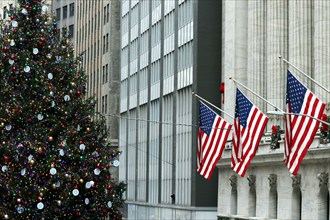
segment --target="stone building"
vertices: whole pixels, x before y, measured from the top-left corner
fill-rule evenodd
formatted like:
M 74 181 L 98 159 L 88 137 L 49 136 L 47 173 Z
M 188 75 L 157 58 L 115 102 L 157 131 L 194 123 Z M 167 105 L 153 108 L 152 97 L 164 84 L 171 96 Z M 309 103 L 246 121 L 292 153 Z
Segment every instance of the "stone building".
M 110 130 L 110 135 L 109 140 L 112 147 L 118 147 L 118 142 L 119 122 L 118 117 L 114 117 L 119 114 L 119 83 L 120 47 L 120 1 L 102 0 L 103 1 L 75 0 L 57 0 L 52 2 L 52 8 L 53 14 L 57 19 L 57 27 L 61 30 L 60 33 L 63 34 L 63 30 L 66 28 L 75 47 L 76 56 L 82 55 L 82 66 L 87 76 L 87 97 L 95 97 L 97 101 L 96 111 L 106 116 L 107 121 L 107 125 Z
M 225 85 L 225 102 L 222 109 L 233 114 L 235 105 L 235 84 L 228 77 L 234 78 L 274 104 L 281 109 L 285 109 L 286 75 L 288 69 L 324 102 L 329 103 L 330 95 L 294 68 L 278 59 L 279 54 L 304 72 L 327 88 L 330 88 L 329 64 L 330 54 L 330 2 L 321 0 L 268 0 L 238 0 L 234 1 L 226 0 L 222 2 L 222 62 L 221 75 Z M 284 130 L 284 121 L 283 117 L 269 115 L 270 119 L 268 123 L 267 131 L 260 144 L 256 155 L 244 178 L 238 176 L 230 169 L 231 145 L 229 141 L 222 157 L 217 165 L 219 170 L 218 199 L 218 219 L 329 219 L 329 189 L 328 178 L 330 167 L 330 155 L 329 140 L 323 140 L 318 132 L 300 168 L 298 175 L 294 176 L 290 174 L 283 161 L 283 137 L 279 142 L 280 148 L 272 150 L 270 143 L 271 125 L 279 125 Z M 243 88 L 249 98 L 265 113 L 275 109 Z M 328 114 L 329 104 L 324 113 Z M 224 116 L 229 121 L 233 120 Z

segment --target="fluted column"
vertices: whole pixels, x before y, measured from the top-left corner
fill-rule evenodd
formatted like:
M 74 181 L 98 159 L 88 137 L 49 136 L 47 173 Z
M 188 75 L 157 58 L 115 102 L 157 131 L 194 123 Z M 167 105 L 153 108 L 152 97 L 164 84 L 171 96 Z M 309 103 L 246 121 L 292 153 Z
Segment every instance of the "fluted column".
M 312 13 L 312 6 L 314 1 L 308 0 L 303 1 L 299 0 L 288 0 L 289 6 L 289 54 L 288 58 L 290 62 L 309 75 L 313 77 L 312 67 L 313 53 L 313 39 L 312 22 L 313 18 Z M 294 75 L 299 79 L 307 86 L 311 88 L 312 83 L 300 74 L 290 67 L 289 69 L 293 71 Z
M 285 88 L 286 66 L 278 59 L 278 55 L 280 54 L 287 58 L 288 54 L 287 48 L 288 46 L 288 15 L 287 17 L 288 9 L 288 2 L 281 0 L 273 0 L 271 1 L 267 1 L 267 33 L 267 41 L 266 45 L 267 51 L 266 59 L 267 93 L 267 99 L 272 103 L 281 109 L 285 109 Z M 268 126 L 268 130 L 272 124 L 279 124 L 283 129 L 284 122 L 280 120 L 271 121 Z M 268 105 L 266 110 L 274 110 L 274 107 Z
M 265 22 L 266 10 L 265 12 L 266 1 L 260 0 L 253 0 L 248 2 L 248 34 L 247 57 L 247 86 L 260 95 L 265 97 L 266 93 L 265 89 L 267 84 L 265 84 L 266 78 L 264 77 L 265 69 L 265 36 L 266 38 Z M 249 95 L 249 97 L 259 109 L 263 110 L 266 105 L 266 103 L 259 98 L 254 95 Z
M 244 0 L 224 0 L 222 4 L 223 19 L 223 23 L 222 50 L 222 79 L 225 83 L 225 101 L 224 110 L 231 114 L 234 114 L 235 106 L 235 86 L 233 81 L 229 80 L 229 77 L 233 77 L 246 85 L 247 59 L 247 24 L 248 2 Z M 225 116 L 228 121 L 232 121 L 233 120 Z
M 325 1 L 319 0 L 314 2 L 314 39 L 315 73 L 315 79 L 328 89 L 330 89 L 330 79 L 329 75 L 330 71 L 330 37 L 329 39 L 330 33 L 330 1 Z M 322 89 L 316 85 L 315 90 L 315 94 L 324 102 L 330 102 L 330 95 Z

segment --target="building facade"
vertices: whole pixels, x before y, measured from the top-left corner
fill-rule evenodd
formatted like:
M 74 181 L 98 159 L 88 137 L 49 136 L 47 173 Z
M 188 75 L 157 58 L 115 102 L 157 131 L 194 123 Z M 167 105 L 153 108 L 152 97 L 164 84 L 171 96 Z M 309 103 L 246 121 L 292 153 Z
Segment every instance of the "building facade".
M 83 1 L 69 0 L 58 0 L 53 2 L 52 7 L 53 14 L 57 20 L 57 26 L 61 35 L 63 34 L 65 29 L 70 36 L 71 40 L 75 48 L 75 56 L 82 56 L 82 66 L 87 76 L 87 97 L 95 97 L 97 101 L 96 111 L 105 116 L 107 120 L 107 125 L 110 130 L 109 141 L 112 147 L 118 147 L 118 139 L 119 121 L 118 117 L 119 109 L 119 87 L 120 79 L 119 75 L 120 55 L 120 1 L 112 1 L 108 0 L 96 1 L 81 0 Z
M 329 66 L 330 50 L 330 25 L 330 3 L 322 0 L 308 0 L 304 1 L 294 0 L 276 0 L 268 1 L 260 0 L 238 1 L 224 0 L 222 4 L 222 69 L 221 74 L 225 85 L 225 102 L 222 109 L 233 114 L 235 107 L 235 84 L 228 77 L 234 78 L 285 111 L 286 75 L 288 69 L 324 102 L 328 104 L 324 113 L 329 114 L 329 94 L 303 75 L 292 66 L 285 63 L 278 59 L 278 55 L 281 55 L 291 63 L 327 88 L 330 88 Z M 280 148 L 272 149 L 270 145 L 271 125 L 278 125 L 284 130 L 284 121 L 283 117 L 269 115 L 270 119 L 268 123 L 267 131 L 260 144 L 255 158 L 253 159 L 245 177 L 238 176 L 230 169 L 231 145 L 229 141 L 225 151 L 217 166 L 219 170 L 218 199 L 218 219 L 329 219 L 329 187 L 328 178 L 330 166 L 330 155 L 329 140 L 323 139 L 320 132 L 318 132 L 300 168 L 298 175 L 294 176 L 290 174 L 283 161 L 283 137 L 279 142 Z M 274 110 L 274 108 L 249 92 L 241 88 L 254 103 L 264 112 Z M 225 116 L 229 122 L 233 120 Z
M 0 2 L 0 15 L 2 20 L 4 20 L 8 19 L 8 12 L 12 10 L 15 6 L 16 2 L 15 0 L 4 0 Z
M 59 35 L 58 37 L 65 35 L 63 34 L 68 34 L 70 35 L 70 39 L 73 44 L 75 44 L 75 18 L 76 20 L 75 11 L 75 0 L 71 0 L 67 1 L 58 0 L 56 1 L 52 1 L 52 14 L 55 18 L 57 23 L 57 27 L 59 30 Z
M 126 197 L 127 201 L 128 219 L 216 219 L 217 191 L 217 180 L 216 175 L 209 181 L 205 180 L 196 171 L 198 112 L 198 100 L 191 95 L 193 91 L 215 102 L 220 102 L 220 96 L 219 91 L 221 65 L 220 61 L 221 53 L 221 6 L 220 1 L 206 0 L 201 1 L 193 0 L 123 0 L 121 4 L 121 29 L 120 112 L 121 116 L 120 125 L 119 145 L 122 152 L 119 178 L 127 183 L 127 190 Z

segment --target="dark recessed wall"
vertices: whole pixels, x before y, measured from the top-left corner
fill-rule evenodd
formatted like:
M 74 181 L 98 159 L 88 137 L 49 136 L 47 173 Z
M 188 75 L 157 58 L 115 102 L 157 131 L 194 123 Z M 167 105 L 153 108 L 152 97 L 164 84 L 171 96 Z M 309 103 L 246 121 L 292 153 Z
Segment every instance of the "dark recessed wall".
M 197 93 L 215 105 L 220 107 L 221 101 L 221 96 L 219 90 L 221 82 L 221 32 L 222 28 L 221 25 L 222 9 L 221 7 L 222 1 L 216 0 L 197 0 L 195 1 L 194 38 L 195 42 L 194 61 L 195 66 L 194 69 L 194 76 L 195 82 L 193 88 Z M 200 207 L 217 207 L 218 182 L 218 169 L 216 168 L 212 176 L 210 182 L 196 172 L 196 166 L 192 168 L 196 174 L 192 189 L 196 193 L 191 204 Z M 197 115 L 194 119 L 196 124 L 198 123 L 198 102 L 194 98 L 193 107 Z M 196 137 L 193 143 L 195 143 L 194 149 L 197 149 Z M 197 151 L 192 155 L 197 156 Z

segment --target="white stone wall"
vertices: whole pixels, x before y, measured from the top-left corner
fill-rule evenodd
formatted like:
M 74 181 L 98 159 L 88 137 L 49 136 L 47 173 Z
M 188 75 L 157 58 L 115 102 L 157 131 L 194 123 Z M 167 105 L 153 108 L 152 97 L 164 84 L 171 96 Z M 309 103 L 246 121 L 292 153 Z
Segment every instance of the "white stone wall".
M 191 207 L 179 207 L 173 208 L 172 206 L 160 205 L 154 206 L 150 204 L 145 203 L 135 204 L 137 203 L 131 204 L 129 203 L 127 206 L 128 211 L 126 220 L 140 219 L 159 220 L 157 219 L 168 220 L 217 220 L 217 215 L 216 208 L 202 209 Z
M 261 0 L 224 0 L 222 14 L 223 18 L 222 43 L 222 80 L 226 83 L 224 110 L 233 114 L 235 105 L 235 83 L 228 78 L 232 77 L 248 87 L 281 109 L 285 109 L 286 77 L 287 69 L 291 70 L 296 76 L 324 102 L 329 103 L 329 93 L 322 89 L 291 66 L 278 59 L 278 54 L 282 56 L 325 87 L 330 89 L 330 78 L 329 74 L 330 62 L 330 40 L 329 36 L 330 28 L 330 2 L 321 0 L 271 0 L 267 1 Z M 218 164 L 219 172 L 218 201 L 218 216 L 231 218 L 282 219 L 329 219 L 329 193 L 328 174 L 330 166 L 330 146 L 321 144 L 317 136 L 305 157 L 299 171 L 300 178 L 291 176 L 283 161 L 283 141 L 280 149 L 271 150 L 269 142 L 263 140 L 244 178 L 237 176 L 230 168 L 231 149 L 226 149 Z M 266 103 L 251 93 L 243 89 L 251 100 L 264 112 L 275 109 L 274 107 Z M 279 125 L 284 129 L 284 122 L 283 118 L 271 116 L 267 127 L 266 138 L 270 138 L 270 129 L 272 125 Z M 328 115 L 329 109 L 325 109 Z M 229 121 L 233 120 L 225 117 Z
M 218 216 L 224 217 L 249 219 L 254 217 L 257 219 L 327 219 L 329 214 L 328 209 L 328 196 L 329 192 L 328 175 L 330 167 L 330 147 L 325 145 L 320 145 L 318 139 L 316 139 L 306 156 L 300 168 L 298 176 L 294 176 L 290 174 L 283 161 L 283 143 L 281 143 L 281 148 L 273 151 L 269 150 L 270 146 L 266 144 L 259 146 L 259 150 L 250 167 L 245 177 L 237 176 L 230 168 L 230 150 L 225 151 L 223 157 L 218 163 L 219 173 L 218 204 Z M 249 193 L 251 186 L 254 186 L 256 191 L 256 202 L 254 207 Z M 237 209 L 235 206 L 233 189 L 237 188 Z M 249 180 L 250 176 L 255 176 L 255 182 L 251 184 Z M 255 215 L 250 215 L 251 209 L 255 209 Z M 301 198 L 295 191 L 301 192 Z M 274 191 L 276 192 L 274 199 Z

